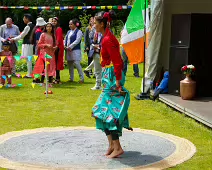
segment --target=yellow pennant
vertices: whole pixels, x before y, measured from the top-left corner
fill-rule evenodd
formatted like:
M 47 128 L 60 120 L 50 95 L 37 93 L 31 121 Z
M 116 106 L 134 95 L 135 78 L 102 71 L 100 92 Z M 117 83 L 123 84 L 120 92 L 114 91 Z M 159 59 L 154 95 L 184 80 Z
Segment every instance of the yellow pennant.
M 105 9 L 106 7 L 105 6 L 101 6 L 101 9 Z
M 78 9 L 82 9 L 82 6 L 78 6 Z
M 3 86 L 2 83 L 1 85 L 0 83 L 0 90 Z
M 38 7 L 34 6 L 33 5 L 32 9 L 38 9 Z
M 37 60 L 38 56 L 36 55 L 34 55 L 34 60 Z
M 23 79 L 26 75 L 24 74 L 23 74 L 21 75 Z
M 33 84 L 32 82 L 32 88 L 36 87 L 35 86 L 34 82 Z
M 112 9 L 112 6 L 107 6 L 108 9 Z
M 59 6 L 55 6 L 55 9 L 58 10 L 61 8 Z
M 1 60 L 3 63 L 4 61 L 6 57 L 7 56 L 3 56 L 2 55 Z
M 50 64 L 49 60 L 48 62 L 47 60 L 47 65 Z

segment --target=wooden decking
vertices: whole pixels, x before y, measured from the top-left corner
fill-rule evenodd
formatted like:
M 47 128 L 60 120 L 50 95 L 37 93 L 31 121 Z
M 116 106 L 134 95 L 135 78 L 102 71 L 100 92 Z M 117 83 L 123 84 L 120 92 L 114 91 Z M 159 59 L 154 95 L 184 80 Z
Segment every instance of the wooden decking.
M 159 100 L 163 102 L 181 112 L 195 119 L 212 128 L 212 97 L 210 98 L 200 98 L 193 100 L 182 100 L 181 97 L 167 94 L 162 94 L 161 96 L 160 94 Z

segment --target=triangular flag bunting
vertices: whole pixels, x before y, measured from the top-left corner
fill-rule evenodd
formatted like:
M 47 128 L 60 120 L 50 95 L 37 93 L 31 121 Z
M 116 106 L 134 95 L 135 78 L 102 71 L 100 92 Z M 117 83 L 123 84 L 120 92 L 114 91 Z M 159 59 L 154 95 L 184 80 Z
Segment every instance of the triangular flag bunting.
M 12 75 L 8 75 L 8 78 L 11 78 Z
M 40 74 L 35 74 L 34 76 L 35 78 L 39 78 L 40 76 Z
M 21 75 L 23 79 L 26 75 L 24 74 L 23 74 Z
M 1 85 L 0 83 L 0 90 L 3 86 L 2 83 Z
M 19 78 L 20 78 L 20 74 L 15 75 Z
M 32 88 L 36 87 L 35 86 L 34 82 L 33 84 L 32 82 Z
M 5 80 L 6 80 L 6 76 L 4 75 L 1 77 Z
M 47 60 L 47 65 L 50 64 L 49 60 L 48 62 Z
M 10 64 L 11 66 L 12 62 L 12 56 L 9 56 L 7 57 Z
M 3 63 L 5 59 L 7 57 L 5 56 L 1 56 L 1 60 Z
M 28 61 L 32 61 L 32 56 L 28 56 Z
M 46 54 L 45 57 L 46 58 L 47 58 L 51 59 L 52 57 L 50 55 Z
M 20 60 L 20 56 L 15 56 L 13 57 L 17 60 L 15 61 L 18 61 Z
M 34 60 L 36 61 L 38 57 L 37 55 L 34 55 Z

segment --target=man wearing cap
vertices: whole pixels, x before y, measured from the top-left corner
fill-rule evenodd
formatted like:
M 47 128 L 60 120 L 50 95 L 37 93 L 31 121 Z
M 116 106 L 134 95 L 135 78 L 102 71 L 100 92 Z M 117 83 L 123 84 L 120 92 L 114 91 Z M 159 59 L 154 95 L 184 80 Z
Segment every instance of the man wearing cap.
M 14 25 L 12 19 L 10 18 L 6 18 L 5 23 L 5 24 L 0 27 L 0 33 L 1 41 L 3 42 L 19 35 L 20 33 L 18 26 Z M 10 46 L 10 51 L 11 51 L 13 55 L 17 54 L 18 50 L 18 44 L 16 41 L 15 43 L 11 43 Z M 15 60 L 12 61 L 14 61 L 12 70 L 12 74 L 15 74 L 16 73 L 15 64 Z M 1 52 L 1 48 L 0 50 Z
M 26 26 L 23 31 L 20 35 L 15 37 L 11 39 L 11 42 L 21 40 L 19 39 L 23 39 L 22 48 L 22 56 L 24 56 L 28 58 L 26 58 L 27 60 L 27 64 L 28 72 L 26 78 L 30 78 L 32 73 L 32 61 L 27 59 L 29 58 L 27 57 L 29 56 L 33 56 L 33 45 L 30 41 L 30 36 L 34 27 L 34 25 L 32 23 L 32 18 L 31 14 L 24 14 L 23 20 L 26 25 Z

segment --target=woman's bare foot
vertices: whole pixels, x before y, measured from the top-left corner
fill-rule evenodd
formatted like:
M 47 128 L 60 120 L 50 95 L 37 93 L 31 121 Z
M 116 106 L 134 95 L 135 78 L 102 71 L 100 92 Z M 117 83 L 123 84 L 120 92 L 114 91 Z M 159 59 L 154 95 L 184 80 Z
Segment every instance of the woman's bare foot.
M 108 158 L 116 158 L 123 154 L 124 152 L 122 148 L 118 149 L 120 150 L 114 150 L 111 154 L 106 157 Z
M 105 155 L 105 156 L 109 156 L 114 150 L 114 148 L 110 147 L 109 147 L 106 154 Z

